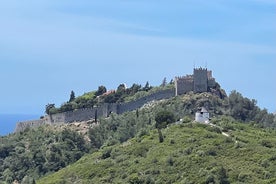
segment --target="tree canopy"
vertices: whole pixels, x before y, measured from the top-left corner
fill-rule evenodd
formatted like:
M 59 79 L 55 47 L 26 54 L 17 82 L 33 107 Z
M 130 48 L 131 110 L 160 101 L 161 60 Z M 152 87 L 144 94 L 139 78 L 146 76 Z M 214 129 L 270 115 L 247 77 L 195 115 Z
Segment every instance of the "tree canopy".
M 165 110 L 158 112 L 155 117 L 156 124 L 156 128 L 161 129 L 161 128 L 165 128 L 168 124 L 175 122 L 175 116 L 172 112 Z

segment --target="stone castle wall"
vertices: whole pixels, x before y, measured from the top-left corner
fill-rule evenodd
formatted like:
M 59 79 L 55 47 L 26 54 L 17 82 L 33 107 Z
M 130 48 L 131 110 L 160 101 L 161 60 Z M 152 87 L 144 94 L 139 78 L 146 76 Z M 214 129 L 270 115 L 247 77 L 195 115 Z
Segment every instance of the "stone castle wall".
M 137 109 L 141 107 L 145 104 L 151 101 L 156 100 L 167 99 L 172 97 L 175 96 L 175 90 L 173 89 L 168 89 L 166 90 L 160 91 L 149 95 L 138 99 L 137 100 L 126 103 L 120 104 L 118 105 L 118 109 L 117 113 L 120 114 L 125 112 L 130 111 Z
M 112 104 L 105 103 L 98 107 L 94 108 L 90 108 L 76 109 L 77 110 L 67 112 L 44 116 L 46 117 L 42 118 L 44 119 L 21 122 L 17 123 L 15 131 L 16 132 L 22 131 L 29 127 L 37 127 L 46 124 L 60 124 L 76 122 L 85 121 L 92 119 L 94 119 L 97 113 L 97 117 L 108 117 L 110 113 L 114 113 L 121 114 L 125 112 L 130 111 L 137 109 L 141 107 L 145 104 L 151 101 L 156 100 L 166 99 L 175 96 L 175 90 L 173 89 L 169 89 L 167 90 L 159 91 L 157 92 L 130 102 L 126 103 L 116 104 L 118 103 L 110 103 Z
M 22 122 L 17 123 L 16 125 L 15 132 L 19 132 L 24 130 L 28 128 L 38 127 L 42 125 L 46 124 L 46 121 L 42 119 L 38 120 L 33 120 Z

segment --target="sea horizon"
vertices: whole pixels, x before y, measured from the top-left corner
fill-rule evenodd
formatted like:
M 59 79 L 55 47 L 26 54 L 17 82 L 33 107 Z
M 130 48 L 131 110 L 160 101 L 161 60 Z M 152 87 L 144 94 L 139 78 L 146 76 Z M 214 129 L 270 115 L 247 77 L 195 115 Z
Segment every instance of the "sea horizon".
M 12 133 L 14 133 L 15 128 L 17 123 L 21 121 L 26 121 L 30 120 L 39 119 L 40 115 L 36 114 L 18 114 L 14 113 L 8 114 L 1 113 L 0 116 L 0 136 L 4 136 L 8 135 Z

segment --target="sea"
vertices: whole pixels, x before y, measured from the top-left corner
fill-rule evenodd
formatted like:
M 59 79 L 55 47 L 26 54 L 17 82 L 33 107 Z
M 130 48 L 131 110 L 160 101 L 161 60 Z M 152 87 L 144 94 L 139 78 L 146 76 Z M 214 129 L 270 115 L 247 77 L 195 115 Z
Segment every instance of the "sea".
M 14 132 L 16 125 L 17 122 L 30 120 L 39 119 L 40 117 L 40 115 L 28 114 L 0 114 L 0 136 L 5 136 L 9 134 L 14 133 Z

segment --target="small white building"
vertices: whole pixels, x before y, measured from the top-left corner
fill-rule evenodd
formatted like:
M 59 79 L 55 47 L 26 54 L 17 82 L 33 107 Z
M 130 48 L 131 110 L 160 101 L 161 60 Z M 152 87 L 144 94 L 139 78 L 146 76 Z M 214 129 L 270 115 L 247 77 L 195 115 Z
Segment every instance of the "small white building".
M 205 123 L 209 123 L 209 112 L 205 109 L 207 108 L 202 107 L 199 109 L 198 110 L 195 115 L 195 120 L 196 122 Z

